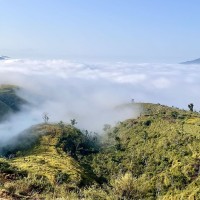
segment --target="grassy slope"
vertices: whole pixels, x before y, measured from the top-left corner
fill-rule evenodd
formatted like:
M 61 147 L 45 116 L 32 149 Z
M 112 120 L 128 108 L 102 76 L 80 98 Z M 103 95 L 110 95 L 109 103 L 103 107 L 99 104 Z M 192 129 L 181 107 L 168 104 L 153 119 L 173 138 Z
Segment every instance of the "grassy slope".
M 99 153 L 85 156 L 80 160 L 76 160 L 63 151 L 62 149 L 55 146 L 62 134 L 62 131 L 58 125 L 43 125 L 33 130 L 31 134 L 45 133 L 33 147 L 26 151 L 18 152 L 17 157 L 10 159 L 0 159 L 0 162 L 6 162 L 20 172 L 26 171 L 28 175 L 22 178 L 21 177 L 15 180 L 5 179 L 6 174 L 0 177 L 0 181 L 3 182 L 2 187 L 11 193 L 17 194 L 21 198 L 30 196 L 30 200 L 34 196 L 39 198 L 52 199 L 58 197 L 63 197 L 71 199 L 79 199 L 84 196 L 87 199 L 106 199 L 110 200 L 119 199 L 163 199 L 167 200 L 182 199 L 200 200 L 200 114 L 193 112 L 193 113 L 186 111 L 159 105 L 149 104 L 142 104 L 144 112 L 138 119 L 129 119 L 108 130 L 104 139 L 103 148 Z M 88 173 L 88 168 L 83 166 L 90 166 L 98 178 L 108 186 L 101 188 L 89 188 L 81 189 L 78 194 L 75 192 L 68 193 L 69 190 L 76 191 L 81 185 L 88 184 L 95 182 L 93 175 Z M 62 184 L 58 184 L 57 179 L 59 174 L 67 175 Z M 72 132 L 76 129 L 69 125 L 65 132 Z
M 105 176 L 108 180 L 112 180 L 112 175 L 116 176 L 120 172 L 124 173 L 128 171 L 136 178 L 134 184 L 132 198 L 137 199 L 200 199 L 200 179 L 199 175 L 200 167 L 200 115 L 197 113 L 191 113 L 186 111 L 159 105 L 147 104 L 143 104 L 145 112 L 142 116 L 137 119 L 131 119 L 121 123 L 116 127 L 108 131 L 109 137 L 108 142 L 113 141 L 109 147 L 103 152 L 95 156 L 92 164 L 96 173 L 101 176 Z
M 44 195 L 47 199 L 47 193 L 55 189 L 58 185 L 62 184 L 62 189 L 69 190 L 75 189 L 79 186 L 87 184 L 94 182 L 92 175 L 88 175 L 87 171 L 74 159 L 61 149 L 56 147 L 58 141 L 62 134 L 62 131 L 58 125 L 48 124 L 35 127 L 31 130 L 29 134 L 32 134 L 35 139 L 35 135 L 39 135 L 39 141 L 35 143 L 32 143 L 32 147 L 28 149 L 17 151 L 15 157 L 10 159 L 1 158 L 0 162 L 7 162 L 10 166 L 18 171 L 24 171 L 27 173 L 27 177 L 14 180 L 5 180 L 6 173 L 3 178 L 4 179 L 0 179 L 5 181 L 3 188 L 9 189 L 14 186 L 16 194 L 20 197 L 28 197 L 33 198 L 32 194 L 37 195 L 37 193 L 44 193 L 39 195 L 41 197 Z M 41 191 L 35 190 L 34 187 L 38 184 L 41 180 Z M 65 127 L 68 131 L 75 130 L 76 132 L 76 129 L 70 125 Z M 52 193 L 48 199 L 52 199 Z M 27 141 L 30 141 L 30 138 L 27 138 Z M 56 194 L 57 197 L 62 194 Z M 37 177 L 42 177 L 40 178 L 37 181 Z M 10 186 L 10 181 L 13 183 Z M 19 196 L 23 194 L 26 196 Z
M 53 137 L 50 135 L 45 135 L 40 138 L 40 143 L 36 145 L 33 149 L 29 150 L 29 152 L 26 152 L 26 155 L 20 156 L 15 158 L 10 162 L 13 166 L 17 166 L 19 169 L 26 170 L 31 173 L 33 173 L 38 174 L 42 176 L 46 176 L 51 183 L 54 183 L 55 179 L 55 174 L 58 170 L 58 169 L 68 174 L 75 175 L 75 179 L 77 178 L 76 175 L 80 173 L 81 171 L 77 165 L 73 161 L 70 157 L 67 157 L 64 153 L 60 151 L 59 154 L 56 150 L 55 146 L 57 142 L 58 136 Z M 50 128 L 48 125 L 48 129 Z

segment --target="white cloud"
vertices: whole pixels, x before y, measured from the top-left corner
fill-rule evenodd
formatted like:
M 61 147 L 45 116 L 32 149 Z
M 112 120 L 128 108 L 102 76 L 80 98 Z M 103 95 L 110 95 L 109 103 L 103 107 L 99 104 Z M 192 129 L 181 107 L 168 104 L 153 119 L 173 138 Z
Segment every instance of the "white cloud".
M 162 89 L 169 88 L 171 84 L 170 82 L 171 81 L 166 78 L 162 77 L 160 78 L 158 78 L 153 81 L 152 82 L 152 83 L 156 89 Z
M 0 84 L 16 84 L 23 88 L 20 95 L 31 102 L 31 108 L 27 108 L 25 112 L 11 118 L 10 124 L 6 124 L 11 128 L 7 129 L 8 135 L 11 131 L 14 133 L 28 127 L 33 123 L 37 123 L 42 121 L 42 112 L 48 112 L 52 121 L 58 121 L 62 120 L 68 122 L 73 118 L 77 119 L 81 128 L 87 128 L 93 130 L 100 130 L 104 123 L 113 123 L 131 117 L 137 116 L 139 111 L 114 111 L 114 107 L 125 103 L 129 103 L 133 97 L 137 101 L 158 103 L 186 108 L 188 103 L 193 102 L 196 108 L 199 109 L 199 102 L 200 96 L 198 92 L 200 89 L 200 70 L 199 66 L 190 66 L 175 64 L 151 64 L 145 63 L 141 64 L 125 63 L 84 63 L 72 62 L 64 60 L 48 60 L 44 61 L 32 60 L 8 60 L 0 62 Z M 0 128 L 0 133 L 6 132 L 5 123 Z M 16 129 L 16 124 L 20 125 Z M 24 123 L 18 122 L 23 120 Z

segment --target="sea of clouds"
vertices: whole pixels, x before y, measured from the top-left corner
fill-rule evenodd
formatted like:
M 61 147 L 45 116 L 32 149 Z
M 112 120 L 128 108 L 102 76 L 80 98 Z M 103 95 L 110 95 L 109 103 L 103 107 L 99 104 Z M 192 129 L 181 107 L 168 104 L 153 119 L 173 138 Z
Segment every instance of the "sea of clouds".
M 17 85 L 22 88 L 18 95 L 27 100 L 30 104 L 23 108 L 23 112 L 10 116 L 9 120 L 0 125 L 0 133 L 5 136 L 6 135 L 12 136 L 37 123 L 42 123 L 42 116 L 44 112 L 48 113 L 51 122 L 57 122 L 61 121 L 68 122 L 74 118 L 78 121 L 77 126 L 83 129 L 87 129 L 100 132 L 105 124 L 112 124 L 132 117 L 137 117 L 140 113 L 140 108 L 136 106 L 131 109 L 126 108 L 116 109 L 125 104 L 130 103 L 133 98 L 136 102 L 147 102 L 156 103 L 188 109 L 187 105 L 192 102 L 197 111 L 200 107 L 200 66 L 196 65 L 166 64 L 157 64 L 143 63 L 139 64 L 119 62 L 95 63 L 83 63 L 64 60 L 33 60 L 9 59 L 0 61 L 0 84 L 12 84 Z

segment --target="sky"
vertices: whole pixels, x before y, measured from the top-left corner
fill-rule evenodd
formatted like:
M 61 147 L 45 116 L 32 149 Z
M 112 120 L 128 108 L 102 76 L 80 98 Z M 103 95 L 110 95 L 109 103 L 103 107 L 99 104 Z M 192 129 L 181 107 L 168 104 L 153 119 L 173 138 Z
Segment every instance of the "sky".
M 200 14 L 199 10 L 200 4 L 200 0 L 166 0 L 164 1 L 158 0 L 60 0 L 0 0 L 0 55 L 6 55 L 15 58 L 56 59 L 93 60 L 103 61 L 107 60 L 141 62 L 156 62 L 175 63 L 193 59 L 200 57 L 200 42 L 199 38 L 200 32 L 200 28 L 199 24 L 200 18 Z

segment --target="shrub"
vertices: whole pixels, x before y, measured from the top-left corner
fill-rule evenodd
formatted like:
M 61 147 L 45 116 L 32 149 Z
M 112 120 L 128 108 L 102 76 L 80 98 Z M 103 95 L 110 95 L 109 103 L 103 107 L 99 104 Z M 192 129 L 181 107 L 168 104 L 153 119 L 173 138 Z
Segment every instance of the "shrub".
M 93 199 L 102 200 L 111 200 L 111 199 L 106 192 L 106 191 L 96 186 L 93 186 L 89 187 L 83 190 L 82 192 L 85 199 L 90 200 L 95 200 Z M 114 200 L 114 198 L 112 199 Z
M 150 126 L 152 122 L 150 119 L 148 120 L 146 120 L 143 124 L 146 126 Z
M 174 111 L 171 112 L 171 117 L 174 117 L 172 118 L 177 119 L 178 115 L 178 112 Z
M 130 199 L 134 198 L 136 193 L 137 193 L 136 184 L 136 178 L 134 178 L 131 172 L 127 172 L 124 174 L 122 174 L 117 177 L 118 178 L 112 179 L 111 180 L 111 185 L 113 188 L 114 192 L 117 196 L 119 198 L 125 198 Z
M 55 178 L 56 184 L 61 184 L 66 183 L 69 179 L 69 175 L 65 173 L 63 173 L 60 171 L 56 174 Z

